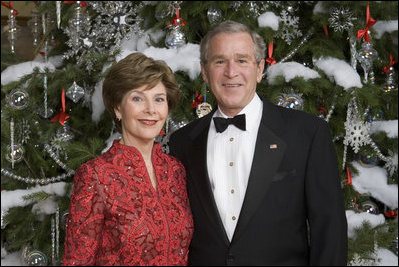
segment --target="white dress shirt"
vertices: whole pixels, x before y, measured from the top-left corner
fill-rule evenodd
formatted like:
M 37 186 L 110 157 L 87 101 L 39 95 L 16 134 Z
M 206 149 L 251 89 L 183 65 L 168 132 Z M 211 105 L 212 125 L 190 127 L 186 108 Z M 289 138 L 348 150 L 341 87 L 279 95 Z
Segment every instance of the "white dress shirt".
M 245 114 L 246 118 L 246 131 L 242 131 L 233 125 L 229 125 L 225 131 L 221 133 L 217 133 L 212 119 L 208 135 L 207 152 L 207 165 L 210 182 L 214 197 L 218 210 L 229 240 L 231 241 L 235 230 L 243 202 L 248 182 L 248 180 L 252 164 L 255 147 L 258 130 L 262 114 L 263 104 L 259 97 L 256 93 L 254 97 L 251 101 L 239 114 Z M 229 118 L 219 108 L 212 117 L 218 117 Z

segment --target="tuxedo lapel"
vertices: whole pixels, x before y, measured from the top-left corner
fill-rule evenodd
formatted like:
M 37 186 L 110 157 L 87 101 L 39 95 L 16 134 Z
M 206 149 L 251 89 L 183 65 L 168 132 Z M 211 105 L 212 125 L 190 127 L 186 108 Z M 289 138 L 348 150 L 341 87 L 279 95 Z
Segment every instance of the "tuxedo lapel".
M 194 186 L 195 190 L 208 217 L 217 230 L 218 234 L 220 234 L 226 244 L 230 244 L 218 211 L 209 180 L 207 168 L 207 140 L 211 116 L 214 113 L 210 114 L 199 123 L 190 136 L 192 139 L 190 146 L 188 150 L 190 154 L 189 161 L 189 166 L 187 170 Z
M 238 239 L 244 231 L 252 216 L 256 212 L 270 185 L 272 178 L 276 172 L 284 155 L 285 147 L 286 147 L 285 142 L 276 135 L 271 129 L 276 129 L 279 127 L 269 127 L 272 125 L 277 126 L 270 121 L 266 122 L 266 117 L 276 115 L 275 123 L 277 123 L 280 114 L 272 114 L 277 111 L 270 110 L 266 103 L 264 101 L 264 108 L 262 120 L 259 127 L 254 156 L 251 169 L 244 201 L 242 207 L 233 238 L 232 242 Z

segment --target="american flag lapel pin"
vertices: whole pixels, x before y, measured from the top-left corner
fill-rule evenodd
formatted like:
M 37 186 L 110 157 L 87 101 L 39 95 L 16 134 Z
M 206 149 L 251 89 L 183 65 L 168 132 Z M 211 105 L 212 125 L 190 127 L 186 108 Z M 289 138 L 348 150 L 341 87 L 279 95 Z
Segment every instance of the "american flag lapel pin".
M 270 144 L 269 148 L 272 149 L 277 149 L 277 144 Z

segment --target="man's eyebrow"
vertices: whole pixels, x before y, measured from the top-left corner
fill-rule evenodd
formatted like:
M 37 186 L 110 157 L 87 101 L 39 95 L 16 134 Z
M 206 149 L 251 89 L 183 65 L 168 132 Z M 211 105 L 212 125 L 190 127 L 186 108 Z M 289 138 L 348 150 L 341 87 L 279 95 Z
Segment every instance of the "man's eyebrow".
M 225 59 L 225 56 L 221 55 L 214 55 L 209 59 L 212 60 L 221 59 Z
M 236 57 L 239 58 L 250 58 L 252 57 L 248 54 L 236 54 Z

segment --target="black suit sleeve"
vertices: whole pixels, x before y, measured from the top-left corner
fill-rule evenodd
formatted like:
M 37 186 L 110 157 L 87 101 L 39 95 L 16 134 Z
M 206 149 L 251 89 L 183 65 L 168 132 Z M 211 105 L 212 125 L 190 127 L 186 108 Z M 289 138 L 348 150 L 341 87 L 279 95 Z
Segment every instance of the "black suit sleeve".
M 322 121 L 314 136 L 309 155 L 306 173 L 306 197 L 310 230 L 310 265 L 324 266 L 331 265 L 347 266 L 347 224 L 343 200 L 343 193 L 340 184 L 339 172 L 335 150 L 327 123 Z

